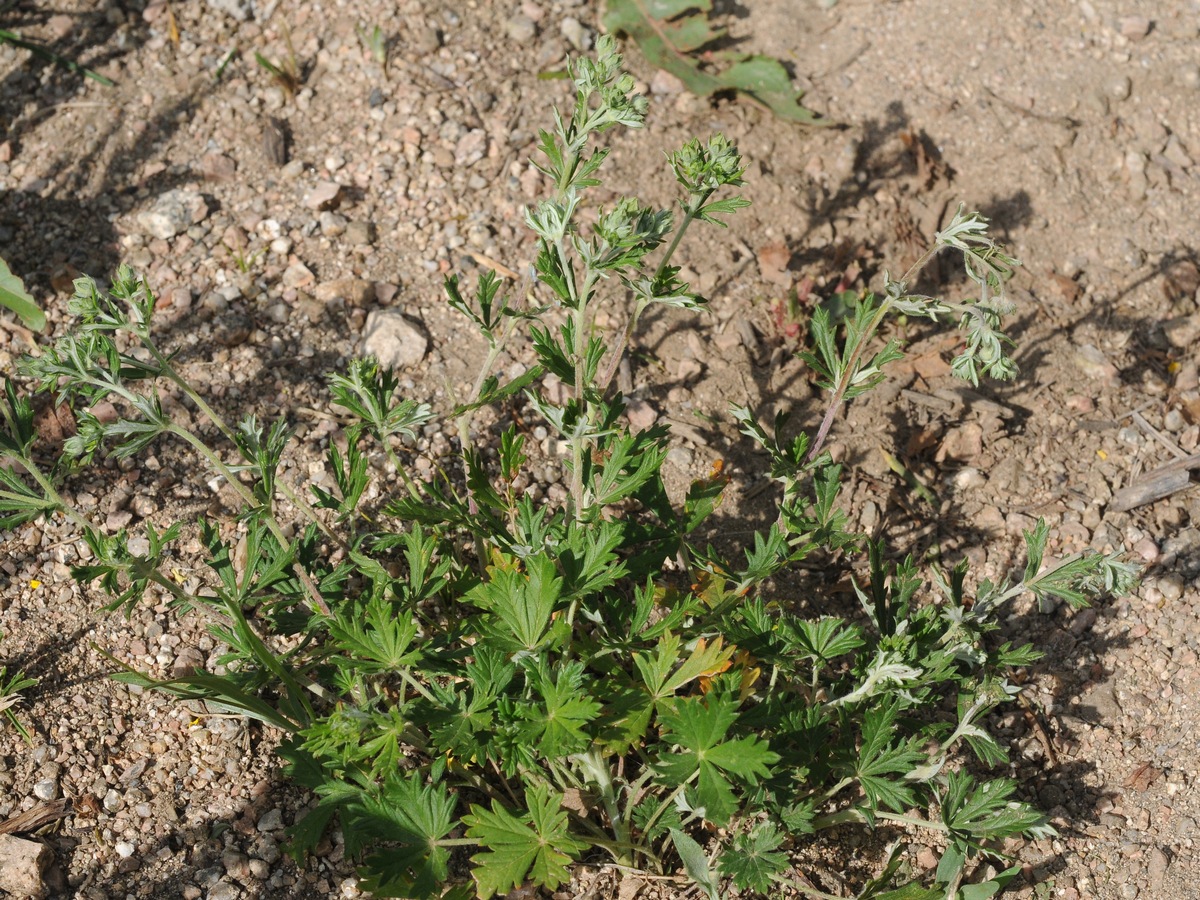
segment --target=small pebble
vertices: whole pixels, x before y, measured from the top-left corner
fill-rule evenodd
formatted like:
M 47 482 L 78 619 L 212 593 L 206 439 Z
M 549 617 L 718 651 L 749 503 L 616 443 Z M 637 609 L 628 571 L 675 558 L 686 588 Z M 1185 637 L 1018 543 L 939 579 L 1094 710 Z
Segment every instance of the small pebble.
M 1171 602 L 1179 600 L 1183 594 L 1184 582 L 1183 578 L 1177 573 L 1169 573 L 1158 578 L 1158 588 L 1164 600 Z
M 1116 100 L 1121 101 L 1126 99 L 1131 95 L 1132 89 L 1132 81 L 1127 75 L 1118 75 L 1110 80 L 1107 84 L 1107 89 L 1109 96 Z
M 1154 562 L 1159 556 L 1159 550 L 1155 541 L 1150 538 L 1143 538 L 1133 545 L 1133 552 L 1142 558 L 1145 562 L 1150 563 Z
M 591 49 L 592 39 L 592 33 L 578 19 L 568 16 L 563 19 L 560 26 L 560 31 L 563 36 L 576 51 L 585 52 Z
M 240 893 L 239 889 L 234 885 L 221 881 L 210 888 L 207 895 L 207 900 L 238 900 Z
M 135 845 L 131 843 L 122 841 L 115 844 L 115 849 L 118 855 L 123 859 L 127 859 L 132 856 L 136 849 Z
M 36 782 L 33 789 L 34 796 L 43 801 L 50 801 L 55 799 L 57 794 L 58 786 L 56 781 L 51 779 Z
M 505 24 L 505 28 L 508 35 L 512 40 L 518 43 L 523 43 L 532 39 L 536 34 L 536 24 L 528 16 L 517 14 L 510 17 Z

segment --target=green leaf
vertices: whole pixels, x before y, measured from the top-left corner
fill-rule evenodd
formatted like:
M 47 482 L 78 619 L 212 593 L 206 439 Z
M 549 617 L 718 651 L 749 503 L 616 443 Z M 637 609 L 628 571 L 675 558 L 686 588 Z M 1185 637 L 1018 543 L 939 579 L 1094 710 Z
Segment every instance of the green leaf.
M 971 775 L 961 772 L 952 772 L 948 775 L 946 792 L 941 801 L 941 816 L 951 835 L 973 846 L 985 839 L 1002 838 L 1010 835 L 1041 832 L 1045 834 L 1052 833 L 1046 824 L 1046 818 L 1026 803 L 1009 800 L 1018 786 L 1012 779 L 998 779 L 978 784 Z
M 543 702 L 525 709 L 528 725 L 523 729 L 525 736 L 541 755 L 549 758 L 562 757 L 585 750 L 591 739 L 583 730 L 586 725 L 597 717 L 601 710 L 601 705 L 590 697 L 585 687 L 584 666 L 581 662 L 560 663 L 552 672 L 550 664 L 543 659 L 531 675 L 532 686 Z
M 388 673 L 413 666 L 423 657 L 420 649 L 411 649 L 420 627 L 412 615 L 380 596 L 371 596 L 364 608 L 349 606 L 325 621 L 332 638 L 339 643 L 342 651 L 331 660 L 340 667 L 352 668 L 363 673 Z
M 443 784 L 426 785 L 418 772 L 406 778 L 397 774 L 386 779 L 377 793 L 360 792 L 358 800 L 347 808 L 343 816 L 351 822 L 350 828 L 365 832 L 372 842 L 381 841 L 388 846 L 366 859 L 369 875 L 362 884 L 364 890 L 377 893 L 401 891 L 401 897 L 430 898 L 440 896 L 442 884 L 448 876 L 449 850 L 436 844 L 456 825 L 454 814 L 456 800 Z
M 505 893 L 529 880 L 552 891 L 570 879 L 568 864 L 589 845 L 569 835 L 567 813 L 562 806 L 563 797 L 542 783 L 526 789 L 527 813 L 517 817 L 494 800 L 490 810 L 473 804 L 469 815 L 463 817 L 468 837 L 478 842 L 485 849 L 471 857 L 481 900 Z
M 553 612 L 562 595 L 563 579 L 557 575 L 553 561 L 540 553 L 525 560 L 527 574 L 512 568 L 491 568 L 492 579 L 469 591 L 465 599 L 493 614 L 515 642 L 516 648 L 530 651 L 537 648 L 545 636 Z
M 11 272 L 6 261 L 0 258 L 0 306 L 4 306 L 16 313 L 28 329 L 39 333 L 44 330 L 46 322 L 45 316 L 34 299 L 25 289 L 22 280 Z
M 866 709 L 863 720 L 861 748 L 852 769 L 867 797 L 871 810 L 883 806 L 894 811 L 902 811 L 915 802 L 913 788 L 901 779 L 927 758 L 910 740 L 893 746 L 892 742 L 900 707 L 898 702 L 893 701 Z
M 705 890 L 710 900 L 720 900 L 717 881 L 710 868 L 708 859 L 699 844 L 688 835 L 676 828 L 670 828 L 669 833 L 672 841 L 688 875 L 694 882 Z
M 652 697 L 659 699 L 670 697 L 682 687 L 706 672 L 719 670 L 723 664 L 732 659 L 734 648 L 726 648 L 720 639 L 709 642 L 701 638 L 696 641 L 688 657 L 678 667 L 674 668 L 679 659 L 680 638 L 674 634 L 668 633 L 660 637 L 654 656 L 644 653 L 635 654 L 634 661 Z
M 747 833 L 740 833 L 735 836 L 729 847 L 722 852 L 718 860 L 718 868 L 721 874 L 731 878 L 740 890 L 751 890 L 764 893 L 770 889 L 773 876 L 778 875 L 787 869 L 789 862 L 787 855 L 778 851 L 786 836 L 771 822 L 759 822 Z
M 608 0 L 603 21 L 608 32 L 627 34 L 637 43 L 649 62 L 679 78 L 692 93 L 705 97 L 724 91 L 737 91 L 749 97 L 754 103 L 778 116 L 798 123 L 815 124 L 818 120 L 815 114 L 800 104 L 803 92 L 794 88 L 785 68 L 779 61 L 763 56 L 739 54 L 726 54 L 734 63 L 714 73 L 703 70 L 695 52 L 723 36 L 724 30 L 711 28 L 708 18 L 712 11 L 712 0 Z
M 663 783 L 679 785 L 696 776 L 693 806 L 703 807 L 705 819 L 718 825 L 725 825 L 738 807 L 727 774 L 748 785 L 770 776 L 770 766 L 781 758 L 769 749 L 767 742 L 754 735 L 726 740 L 727 733 L 737 717 L 734 701 L 711 692 L 703 698 L 681 698 L 663 708 L 659 717 L 664 742 L 679 746 L 679 752 L 661 755 L 654 766 Z

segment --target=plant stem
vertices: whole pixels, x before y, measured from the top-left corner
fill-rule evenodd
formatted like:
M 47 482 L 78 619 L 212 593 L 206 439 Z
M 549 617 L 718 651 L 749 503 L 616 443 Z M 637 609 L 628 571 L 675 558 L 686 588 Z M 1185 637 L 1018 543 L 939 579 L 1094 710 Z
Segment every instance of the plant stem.
M 606 391 L 632 338 L 641 315 L 645 309 L 645 305 L 639 302 L 627 323 L 616 345 L 610 352 L 608 364 L 602 377 L 598 380 L 597 389 L 601 395 Z M 695 196 L 700 199 L 694 201 L 687 209 L 685 215 L 655 272 L 654 281 L 661 277 L 680 243 L 691 222 L 695 219 L 696 211 L 702 208 L 714 191 L 710 190 Z
M 236 476 L 234 472 L 202 441 L 188 430 L 172 423 L 168 430 L 188 443 L 227 481 L 250 508 L 256 508 L 260 506 L 258 499 Z M 291 568 L 310 594 L 318 611 L 325 616 L 330 616 L 331 612 L 327 604 L 308 574 L 296 560 Z M 284 550 L 290 552 L 292 548 L 292 542 L 286 537 L 277 519 L 268 509 L 263 519 L 268 528 Z
M 857 345 L 853 347 L 815 437 L 805 459 L 805 463 L 811 463 L 818 455 L 827 437 L 833 422 L 842 404 L 844 396 L 858 372 L 858 364 L 867 345 L 874 336 L 883 318 L 894 302 L 893 297 L 889 296 L 882 301 Z M 928 264 L 941 248 L 936 242 L 932 247 L 915 262 L 900 280 L 905 285 Z

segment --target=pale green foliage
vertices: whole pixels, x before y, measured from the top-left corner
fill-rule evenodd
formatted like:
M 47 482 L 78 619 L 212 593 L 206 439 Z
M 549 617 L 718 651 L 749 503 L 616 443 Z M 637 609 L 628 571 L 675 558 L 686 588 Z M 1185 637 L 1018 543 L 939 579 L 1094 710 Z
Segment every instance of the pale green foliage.
M 38 333 L 45 328 L 45 316 L 32 296 L 27 292 L 21 279 L 12 273 L 5 260 L 0 259 L 0 305 L 11 310 L 19 316 L 26 327 Z

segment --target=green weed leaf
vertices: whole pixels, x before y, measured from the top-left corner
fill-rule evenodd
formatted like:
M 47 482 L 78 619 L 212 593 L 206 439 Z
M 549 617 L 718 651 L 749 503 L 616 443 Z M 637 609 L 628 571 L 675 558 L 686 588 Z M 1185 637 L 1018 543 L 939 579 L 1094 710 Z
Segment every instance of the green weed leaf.
M 567 813 L 562 808 L 562 797 L 544 785 L 536 785 L 525 791 L 529 811 L 518 817 L 493 800 L 490 810 L 473 804 L 469 815 L 463 817 L 468 837 L 477 841 L 485 849 L 471 858 L 476 867 L 473 871 L 481 900 L 509 891 L 530 879 L 537 885 L 552 890 L 570 879 L 566 866 L 588 845 L 569 834 Z

